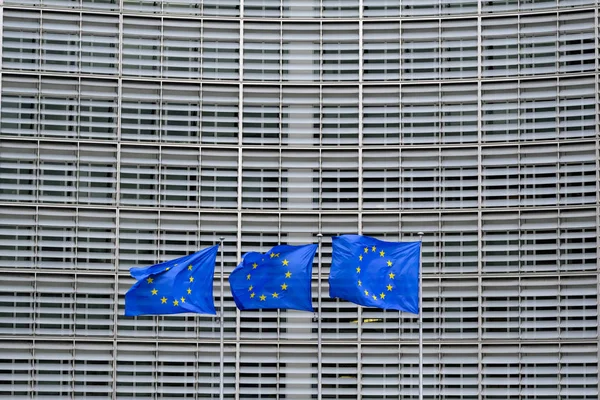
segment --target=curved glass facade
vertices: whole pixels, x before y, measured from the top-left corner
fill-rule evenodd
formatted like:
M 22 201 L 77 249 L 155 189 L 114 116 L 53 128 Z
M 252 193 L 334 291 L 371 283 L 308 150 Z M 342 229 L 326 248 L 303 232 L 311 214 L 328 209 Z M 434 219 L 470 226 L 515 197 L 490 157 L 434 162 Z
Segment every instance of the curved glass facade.
M 6 399 L 203 399 L 300 399 L 417 399 L 419 378 L 418 317 L 362 307 L 327 297 L 332 234 L 361 233 L 389 240 L 415 240 L 423 230 L 424 398 L 450 400 L 598 400 L 600 211 L 599 4 L 594 0 L 280 0 L 163 0 L 4 0 L 0 7 L 2 67 L 0 85 L 0 398 Z M 225 305 L 223 336 L 218 318 L 188 315 L 124 318 L 122 297 L 133 281 L 127 269 L 174 258 L 213 244 L 223 235 L 225 278 L 246 251 L 265 251 L 277 243 L 314 243 L 323 232 L 321 286 L 315 260 L 313 294 L 315 307 L 321 287 L 321 329 L 312 314 L 293 311 L 237 311 L 226 282 L 221 298 L 219 266 L 215 276 L 215 303 Z

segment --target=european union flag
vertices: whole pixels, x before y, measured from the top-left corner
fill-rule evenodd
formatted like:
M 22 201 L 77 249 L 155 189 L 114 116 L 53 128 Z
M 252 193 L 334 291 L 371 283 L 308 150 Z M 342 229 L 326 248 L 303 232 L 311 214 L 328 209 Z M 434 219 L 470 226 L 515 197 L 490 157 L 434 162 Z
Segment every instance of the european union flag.
M 213 281 L 215 264 L 218 248 L 218 244 L 195 253 L 183 257 L 147 267 L 130 269 L 130 273 L 137 281 L 125 295 L 125 316 L 172 314 L 183 313 L 187 312 L 216 315 L 213 296 Z
M 264 254 L 253 252 L 246 253 L 243 257 L 241 262 L 229 276 L 229 280 L 233 297 L 237 307 L 241 310 L 256 309 L 293 309 L 307 311 L 313 311 L 311 294 L 311 283 L 313 259 L 317 249 L 316 244 L 302 246 L 280 245 L 274 247 Z
M 340 298 L 367 307 L 373 307 L 411 312 L 415 314 L 419 314 L 419 277 L 421 242 L 386 242 L 371 237 L 358 235 L 341 235 L 333 238 L 332 243 L 333 247 L 332 262 L 329 278 L 330 292 L 330 298 Z

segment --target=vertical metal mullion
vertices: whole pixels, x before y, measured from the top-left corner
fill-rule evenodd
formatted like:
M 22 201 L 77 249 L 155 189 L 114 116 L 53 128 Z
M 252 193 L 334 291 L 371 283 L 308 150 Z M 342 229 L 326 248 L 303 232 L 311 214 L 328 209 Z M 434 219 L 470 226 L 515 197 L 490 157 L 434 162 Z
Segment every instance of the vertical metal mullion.
M 70 388 L 71 394 L 71 399 L 75 399 L 75 364 L 76 366 L 75 357 L 75 352 L 76 342 L 74 337 L 71 343 L 72 347 L 71 354 L 71 374 L 70 372 L 71 382 Z M 77 285 L 77 269 L 76 267 L 73 276 L 73 291 L 72 312 L 73 334 L 76 330 L 77 292 L 78 294 Z M 78 219 L 78 208 L 76 211 L 75 228 L 76 230 L 79 222 Z M 75 241 L 77 240 L 77 236 L 75 234 Z
M 238 92 L 238 168 L 237 195 L 237 222 L 236 253 L 237 260 L 241 259 L 242 221 L 242 183 L 241 179 L 243 170 L 242 165 L 243 122 L 244 76 L 244 21 L 241 17 L 239 29 L 239 70 L 238 75 L 239 79 Z M 241 336 L 241 317 L 240 310 L 236 308 L 236 325 L 235 358 L 235 393 L 234 400 L 240 400 L 240 365 L 241 357 L 240 352 L 241 348 L 240 344 Z M 244 12 L 244 0 L 240 0 L 240 15 L 243 16 Z
M 120 143 L 122 135 L 122 108 L 123 86 L 123 40 L 124 23 L 123 22 L 123 15 L 119 13 L 118 41 L 117 68 L 118 75 L 117 84 L 117 112 L 116 119 L 117 117 L 116 138 Z M 121 1 L 121 8 L 123 0 L 119 0 Z M 119 197 L 117 195 L 117 201 Z M 117 194 L 119 194 L 117 190 Z
M 118 326 L 118 315 L 119 277 L 118 273 L 119 267 L 120 247 L 119 243 L 120 239 L 119 236 L 120 232 L 120 210 L 117 205 L 115 212 L 115 258 L 114 262 L 115 268 L 113 272 L 114 282 L 113 320 L 112 343 L 113 350 L 112 365 L 112 391 L 111 400 L 117 400 L 117 377 L 118 363 L 117 359 L 118 347 L 118 338 L 117 334 Z M 120 150 L 116 153 L 120 155 Z

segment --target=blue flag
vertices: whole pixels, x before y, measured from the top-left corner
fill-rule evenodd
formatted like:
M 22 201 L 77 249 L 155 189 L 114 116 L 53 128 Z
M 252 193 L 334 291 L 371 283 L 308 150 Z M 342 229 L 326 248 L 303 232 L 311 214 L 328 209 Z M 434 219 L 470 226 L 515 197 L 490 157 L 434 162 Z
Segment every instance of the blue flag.
M 313 312 L 311 292 L 311 283 L 313 259 L 317 249 L 317 244 L 299 246 L 279 245 L 274 247 L 264 254 L 253 252 L 246 253 L 243 257 L 241 262 L 229 276 L 229 280 L 233 297 L 237 307 L 241 310 L 256 309 L 293 309 Z
M 216 245 L 183 257 L 147 267 L 130 269 L 130 273 L 137 281 L 128 291 L 125 296 L 125 316 L 170 314 L 187 313 L 216 314 L 213 296 L 213 278 L 218 245 Z
M 371 237 L 358 235 L 343 235 L 334 237 L 332 241 L 333 248 L 331 269 L 329 277 L 330 297 L 343 299 L 362 306 L 404 311 L 419 314 L 419 292 L 420 242 L 386 242 Z

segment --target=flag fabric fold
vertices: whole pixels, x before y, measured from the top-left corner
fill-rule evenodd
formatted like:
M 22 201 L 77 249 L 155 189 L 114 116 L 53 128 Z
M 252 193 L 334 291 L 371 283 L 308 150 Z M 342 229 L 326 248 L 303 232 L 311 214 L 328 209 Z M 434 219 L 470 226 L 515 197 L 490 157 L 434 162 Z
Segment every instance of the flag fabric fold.
M 239 264 L 229 276 L 229 281 L 233 298 L 239 310 L 259 309 L 293 309 L 305 311 L 313 311 L 311 291 L 312 263 L 317 249 L 317 244 L 301 245 L 302 246 L 280 245 L 274 247 L 266 253 L 250 252 L 245 254 Z
M 147 267 L 137 268 L 130 268 L 130 274 L 137 280 L 125 295 L 125 316 L 174 314 L 185 313 L 216 314 L 213 295 L 213 281 L 218 245 L 216 245 L 186 256 Z
M 330 297 L 343 299 L 362 306 L 396 310 L 419 314 L 419 274 L 421 250 L 421 242 L 389 242 L 366 236 L 358 235 L 343 235 L 332 238 L 332 261 L 329 278 L 329 288 Z

